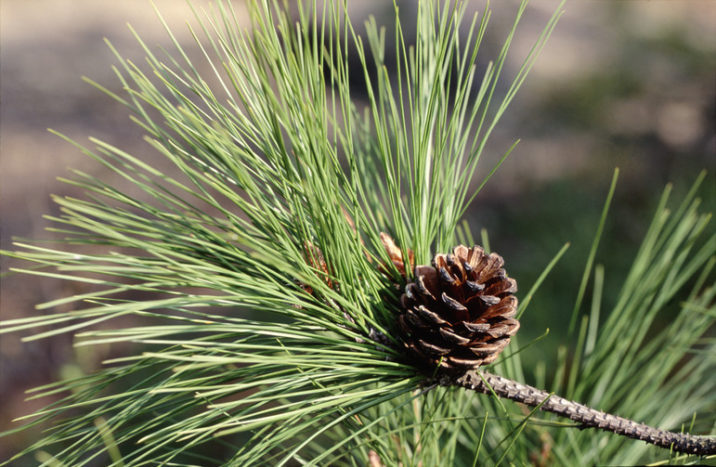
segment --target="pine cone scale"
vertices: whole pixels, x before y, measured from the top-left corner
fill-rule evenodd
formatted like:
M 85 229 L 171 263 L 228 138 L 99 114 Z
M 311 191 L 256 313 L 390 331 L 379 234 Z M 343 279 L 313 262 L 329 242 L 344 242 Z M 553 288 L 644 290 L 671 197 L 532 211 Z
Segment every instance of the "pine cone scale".
M 441 325 L 448 324 L 448 322 L 441 318 L 438 314 L 431 311 L 421 304 L 417 309 L 419 317 L 425 321 L 429 322 L 428 325 Z
M 499 297 L 492 295 L 478 295 L 476 298 L 480 301 L 482 306 L 491 307 L 491 306 L 499 304 L 501 300 L 500 299 Z
M 447 348 L 440 347 L 432 343 L 427 342 L 423 340 L 419 339 L 418 342 L 420 346 L 425 352 L 433 355 L 440 356 L 447 355 L 451 350 L 449 347 Z
M 485 286 L 484 284 L 480 284 L 474 281 L 466 281 L 465 285 L 468 289 L 471 294 L 476 294 L 484 290 Z
M 489 330 L 491 325 L 486 322 L 480 322 L 472 323 L 464 321 L 459 323 L 469 331 L 467 332 L 476 333 L 483 333 Z
M 430 329 L 431 325 L 420 318 L 416 313 L 411 310 L 405 313 L 404 318 L 407 322 L 406 324 L 415 327 L 419 328 Z
M 469 312 L 468 308 L 457 300 L 452 298 L 444 292 L 441 295 L 441 300 L 445 307 L 452 312 L 455 321 L 458 320 L 465 320 L 469 319 Z
M 453 346 L 457 345 L 464 346 L 471 342 L 470 338 L 463 337 L 456 333 L 450 331 L 450 330 L 443 328 L 439 328 L 439 332 L 444 341 L 446 341 Z
M 430 288 L 426 285 L 425 280 L 425 276 L 418 276 L 416 282 L 414 283 L 416 287 L 418 294 L 434 300 L 437 299 L 432 295 L 431 289 L 436 289 L 435 285 L 431 284 Z

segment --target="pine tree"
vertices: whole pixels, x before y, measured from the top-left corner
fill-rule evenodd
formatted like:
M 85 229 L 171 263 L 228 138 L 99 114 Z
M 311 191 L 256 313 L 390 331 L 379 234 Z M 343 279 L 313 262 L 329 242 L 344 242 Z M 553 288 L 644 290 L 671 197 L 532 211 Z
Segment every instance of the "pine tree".
M 123 178 L 142 198 L 77 170 L 69 182 L 85 190 L 85 198 L 56 197 L 62 215 L 53 218 L 59 246 L 24 241 L 9 255 L 34 263 L 20 272 L 94 284 L 94 291 L 55 300 L 45 307 L 75 303 L 78 309 L 1 322 L 0 332 L 29 332 L 29 340 L 72 332 L 78 346 L 126 343 L 132 351 L 95 373 L 37 388 L 32 397 L 62 394 L 62 398 L 29 417 L 49 430 L 11 461 L 32 453 L 46 464 L 296 465 L 457 465 L 537 462 L 534 454 L 547 452 L 542 460 L 566 465 L 699 460 L 676 452 L 714 454 L 714 438 L 667 433 L 591 410 L 570 400 L 669 430 L 709 433 L 716 389 L 714 341 L 706 336 L 714 321 L 716 234 L 708 231 L 709 214 L 699 213 L 697 194 L 703 173 L 680 203 L 670 209 L 668 187 L 620 291 L 602 291 L 604 271 L 593 263 L 616 183 L 616 171 L 577 295 L 573 319 L 582 321 L 570 344 L 575 354 L 560 358 L 549 393 L 523 384 L 536 373 L 522 365 L 519 352 L 540 342 L 520 343 L 516 322 L 567 248 L 559 250 L 534 284 L 524 284 L 518 307 L 508 265 L 491 268 L 489 277 L 479 278 L 467 252 L 492 260 L 500 256 L 478 248 L 460 222 L 465 210 L 514 147 L 510 147 L 475 190 L 471 184 L 488 138 L 515 95 L 563 11 L 557 8 L 501 99 L 496 92 L 510 45 L 527 3 L 522 2 L 498 58 L 479 77 L 475 65 L 490 15 L 488 10 L 465 21 L 465 2 L 419 2 L 415 44 L 406 43 L 396 5 L 393 38 L 371 19 L 362 38 L 340 1 L 298 6 L 297 21 L 276 1 L 251 2 L 252 30 L 243 31 L 229 2 L 198 15 L 197 45 L 215 74 L 205 78 L 176 40 L 176 51 L 159 56 L 146 45 L 147 65 L 142 68 L 116 54 L 125 95 L 109 95 L 128 107 L 155 150 L 174 164 L 177 174 L 167 174 L 117 147 L 93 139 L 94 148 L 73 145 Z M 464 365 L 464 352 L 444 347 L 458 325 L 470 331 L 470 346 L 494 344 L 496 352 Z M 676 318 L 654 332 L 652 326 L 674 298 L 687 295 Z M 446 316 L 467 307 L 467 291 L 486 304 L 469 320 Z M 617 295 L 615 308 L 599 322 L 601 293 Z M 369 102 L 358 108 L 350 84 L 364 82 Z M 672 448 L 664 450 L 608 432 L 575 429 L 593 426 Z M 359 58 L 361 72 L 356 76 L 346 60 L 351 47 Z M 396 63 L 386 63 L 385 42 L 396 44 Z M 479 317 L 506 301 L 486 328 Z M 119 317 L 137 318 L 100 329 L 93 326 Z M 581 311 L 590 282 L 593 296 L 590 312 Z M 465 273 L 460 292 L 441 293 Z M 385 72 L 388 65 L 397 69 L 397 82 Z M 494 293 L 483 292 L 494 285 L 506 286 Z M 549 410 L 576 422 L 541 413 Z

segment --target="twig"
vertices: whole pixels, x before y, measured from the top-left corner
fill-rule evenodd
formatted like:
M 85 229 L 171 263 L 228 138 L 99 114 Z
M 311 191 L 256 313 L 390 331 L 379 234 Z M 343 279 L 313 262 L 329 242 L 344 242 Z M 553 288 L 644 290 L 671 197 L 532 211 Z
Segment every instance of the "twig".
M 617 416 L 602 412 L 533 387 L 496 375 L 473 370 L 456 379 L 447 377 L 443 377 L 440 383 L 444 385 L 456 384 L 465 388 L 488 394 L 493 394 L 533 407 L 543 403 L 541 409 L 573 420 L 581 424 L 583 428 L 597 428 L 643 441 L 679 452 L 704 456 L 716 454 L 716 438 L 666 431 Z

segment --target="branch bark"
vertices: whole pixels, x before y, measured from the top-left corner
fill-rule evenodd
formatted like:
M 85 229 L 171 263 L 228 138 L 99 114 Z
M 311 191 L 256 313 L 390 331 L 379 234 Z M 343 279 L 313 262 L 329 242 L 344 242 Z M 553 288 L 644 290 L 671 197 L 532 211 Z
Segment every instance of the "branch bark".
M 550 394 L 545 391 L 493 374 L 473 370 L 456 379 L 441 382 L 441 384 L 456 384 L 465 388 L 487 394 L 493 394 L 534 407 L 542 403 L 541 410 L 551 412 L 578 422 L 585 428 L 597 428 L 625 436 L 679 452 L 704 456 L 716 454 L 716 438 L 666 431 L 593 409 L 584 405 Z

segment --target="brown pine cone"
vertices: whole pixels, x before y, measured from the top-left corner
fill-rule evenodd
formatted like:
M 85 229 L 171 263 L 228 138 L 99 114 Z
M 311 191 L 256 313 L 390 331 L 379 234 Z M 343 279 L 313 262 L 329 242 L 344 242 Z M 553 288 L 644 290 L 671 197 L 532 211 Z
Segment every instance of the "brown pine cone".
M 380 239 L 391 261 L 402 276 L 405 277 L 406 273 L 406 264 L 402 252 L 391 237 L 384 232 L 380 232 Z M 413 250 L 408 249 L 408 267 L 412 267 L 415 263 Z M 389 275 L 388 269 L 384 266 L 380 268 L 384 274 Z
M 517 289 L 516 280 L 507 277 L 502 257 L 494 253 L 486 255 L 481 247 L 476 246 L 471 249 L 461 245 L 453 249 L 453 254 L 439 254 L 435 256 L 431 266 L 416 266 L 414 281 L 407 284 L 401 299 L 402 312 L 399 316 L 399 323 L 405 344 L 421 365 L 453 372 L 469 370 L 494 361 L 520 327 L 515 317 L 518 300 L 513 294 Z
M 316 270 L 316 274 L 330 287 L 334 287 L 334 284 L 330 277 L 328 265 L 320 248 L 308 241 L 304 241 L 304 257 L 307 263 Z M 313 289 L 306 284 L 301 283 L 300 285 L 308 294 L 313 294 Z

